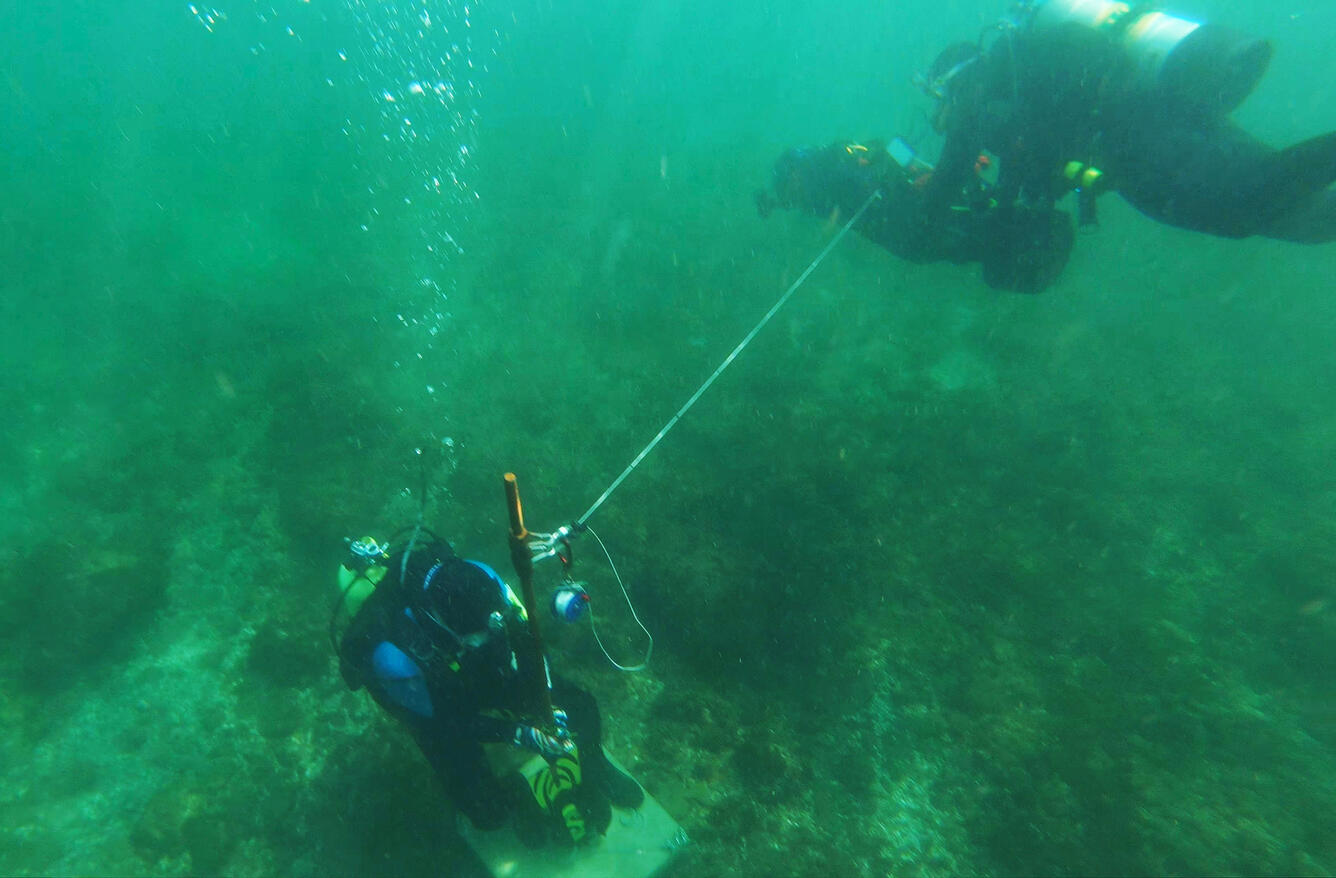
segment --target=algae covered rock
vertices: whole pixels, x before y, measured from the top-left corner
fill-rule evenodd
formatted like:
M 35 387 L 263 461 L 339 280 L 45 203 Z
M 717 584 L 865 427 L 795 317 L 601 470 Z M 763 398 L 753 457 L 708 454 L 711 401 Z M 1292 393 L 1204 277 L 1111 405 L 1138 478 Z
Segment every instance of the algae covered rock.
M 122 654 L 137 632 L 152 621 L 161 605 L 166 583 L 165 563 L 151 540 L 124 548 L 100 546 L 96 543 L 52 537 L 32 545 L 15 565 L 4 574 L 7 581 L 0 588 L 5 601 L 0 617 L 0 632 L 12 646 L 13 678 L 21 690 L 37 693 L 63 688 L 98 670 L 103 663 Z

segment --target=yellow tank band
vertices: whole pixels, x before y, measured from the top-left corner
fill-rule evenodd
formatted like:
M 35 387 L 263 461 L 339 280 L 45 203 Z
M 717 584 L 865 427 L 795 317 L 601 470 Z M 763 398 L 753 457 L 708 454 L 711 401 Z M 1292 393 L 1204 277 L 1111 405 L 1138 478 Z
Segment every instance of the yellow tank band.
M 1101 182 L 1103 173 L 1100 169 L 1079 161 L 1070 161 L 1063 167 L 1063 177 L 1075 188 L 1093 188 Z

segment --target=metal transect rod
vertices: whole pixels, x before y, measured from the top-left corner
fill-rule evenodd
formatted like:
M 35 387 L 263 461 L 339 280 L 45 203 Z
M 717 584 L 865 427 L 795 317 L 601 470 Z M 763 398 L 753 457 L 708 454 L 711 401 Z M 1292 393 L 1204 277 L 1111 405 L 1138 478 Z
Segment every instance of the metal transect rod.
M 871 194 L 849 220 L 733 350 L 621 473 L 592 505 L 571 527 L 576 532 L 583 530 L 588 521 L 608 498 L 635 469 L 760 332 L 842 239 L 873 202 L 882 196 L 879 188 Z

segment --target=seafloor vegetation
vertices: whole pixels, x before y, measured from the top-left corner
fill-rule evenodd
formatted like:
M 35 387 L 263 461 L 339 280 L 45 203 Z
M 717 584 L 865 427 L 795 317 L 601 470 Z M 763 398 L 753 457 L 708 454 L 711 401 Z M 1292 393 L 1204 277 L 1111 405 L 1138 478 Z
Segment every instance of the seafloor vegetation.
M 1330 874 L 1336 847 L 1324 816 L 1336 809 L 1333 580 L 1336 509 L 1330 478 L 1333 305 L 1311 287 L 1329 253 L 1180 236 L 1112 210 L 1105 234 L 1085 240 L 1062 288 L 1035 299 L 988 294 L 965 269 L 900 265 L 860 241 L 849 241 L 597 518 L 658 641 L 652 671 L 624 676 L 604 665 L 586 631 L 557 635 L 557 662 L 601 696 L 611 746 L 695 838 L 673 875 Z M 324 632 L 342 536 L 386 531 L 415 514 L 419 448 L 432 475 L 427 517 L 470 555 L 505 563 L 500 473 L 517 469 L 536 526 L 577 516 L 812 255 L 830 231 L 797 216 L 754 221 L 747 200 L 760 152 L 750 157 L 681 156 L 669 181 L 628 168 L 596 191 L 535 168 L 482 167 L 490 192 L 438 336 L 392 320 L 373 283 L 396 253 L 272 244 L 277 257 L 220 276 L 179 261 L 147 265 L 102 248 L 27 250 L 38 276 L 88 282 L 109 258 L 126 268 L 117 288 L 37 312 L 14 304 L 25 291 L 10 277 L 5 319 L 24 328 L 8 351 L 4 569 L 0 858 L 9 873 L 226 874 L 478 874 L 410 741 L 339 681 Z M 637 642 L 590 544 L 578 547 L 616 648 L 628 654 Z M 11 251 L 42 239 L 41 217 L 9 218 Z M 1262 266 L 1277 258 L 1295 267 L 1281 278 Z
M 12 32 L 51 37 L 12 43 L 1 94 L 0 215 L 0 407 L 0 873 L 39 875 L 481 875 L 411 740 L 340 680 L 325 631 L 344 537 L 392 532 L 419 510 L 465 554 L 507 569 L 501 473 L 519 473 L 531 527 L 557 526 L 581 513 L 830 239 L 834 225 L 798 215 L 756 219 L 750 197 L 791 135 L 751 105 L 745 137 L 710 126 L 730 120 L 658 69 L 674 52 L 609 38 L 562 14 L 556 36 L 528 21 L 530 49 L 556 43 L 574 62 L 601 45 L 627 47 L 625 59 L 599 59 L 545 117 L 547 93 L 409 135 L 385 112 L 374 75 L 412 46 L 362 26 L 395 4 L 349 4 L 365 34 L 312 3 L 182 39 L 179 21 L 135 20 L 78 2 L 59 19 L 33 4 Z M 736 876 L 1333 874 L 1336 863 L 1336 521 L 1334 249 L 1208 239 L 1157 226 L 1106 198 L 1102 231 L 1081 239 L 1062 283 L 1038 298 L 989 293 L 972 267 L 907 265 L 851 236 L 595 518 L 656 641 L 653 668 L 630 676 L 607 667 L 586 629 L 551 630 L 555 663 L 600 696 L 609 746 L 695 839 L 670 878 Z M 628 661 L 641 645 L 592 540 L 576 544 L 612 649 Z M 472 145 L 465 196 L 422 199 L 422 171 L 459 147 Z M 682 41 L 681 75 L 697 75 L 697 29 L 627 16 L 610 35 Z M 517 70 L 521 37 L 494 61 L 478 35 L 477 59 L 516 95 L 563 70 Z M 863 67 L 846 90 L 774 98 L 850 108 L 882 125 Z M 752 62 L 779 51 L 768 43 L 718 60 L 745 88 L 769 86 Z M 790 32 L 802 78 L 823 72 L 825 35 Z M 465 252 L 423 255 L 444 229 Z

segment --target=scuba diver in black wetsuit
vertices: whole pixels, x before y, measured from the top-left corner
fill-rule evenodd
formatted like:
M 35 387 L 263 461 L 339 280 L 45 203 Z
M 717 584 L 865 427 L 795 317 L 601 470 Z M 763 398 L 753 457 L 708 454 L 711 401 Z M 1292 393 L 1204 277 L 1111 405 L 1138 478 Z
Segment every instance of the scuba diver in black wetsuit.
M 876 191 L 882 196 L 869 206 L 855 229 L 863 236 L 910 262 L 982 263 L 984 282 L 996 289 L 1032 293 L 1040 292 L 1060 275 L 1075 241 L 1070 215 L 1051 206 L 1038 209 L 1000 203 L 992 194 L 987 156 L 977 156 L 968 175 L 957 181 L 945 195 L 938 194 L 933 167 L 919 160 L 901 139 L 888 144 L 873 140 L 866 144 L 839 142 L 824 148 L 800 148 L 787 151 L 775 164 L 771 191 L 756 193 L 757 210 L 764 218 L 776 207 L 805 210 L 822 218 L 849 217 Z
M 980 150 L 992 152 L 1001 164 L 997 200 L 1043 208 L 1074 188 L 1083 225 L 1093 223 L 1096 196 L 1114 190 L 1145 215 L 1171 225 L 1234 239 L 1255 235 L 1308 244 L 1336 239 L 1336 131 L 1285 149 L 1273 149 L 1229 120 L 1228 116 L 1257 86 L 1271 58 L 1271 44 L 1214 24 L 1200 24 L 1143 5 L 1100 0 L 1026 0 L 978 42 L 955 44 L 940 54 L 921 84 L 938 102 L 933 125 L 947 138 L 930 187 L 932 203 L 943 204 L 970 175 Z
M 602 834 L 611 818 L 610 806 L 637 809 L 645 796 L 636 782 L 613 766 L 601 749 L 601 719 L 593 696 L 562 677 L 548 674 L 555 727 L 537 718 L 528 683 L 541 659 L 532 645 L 523 604 L 492 568 L 457 557 L 447 542 L 424 531 L 422 541 L 410 540 L 407 549 L 394 553 L 370 537 L 350 543 L 350 555 L 339 571 L 341 594 L 331 619 L 331 633 L 345 680 L 351 689 L 366 688 L 376 702 L 406 726 L 456 806 L 478 830 L 498 829 L 510 821 L 522 839 L 531 844 L 572 840 L 559 820 L 552 819 L 568 797 L 575 802 L 591 835 Z M 489 765 L 483 744 L 506 744 L 544 757 L 555 770 L 574 770 L 576 784 L 544 801 L 547 794 L 515 773 L 498 777 Z

